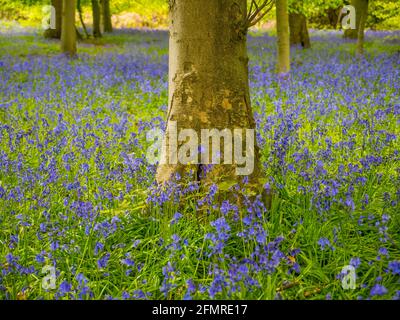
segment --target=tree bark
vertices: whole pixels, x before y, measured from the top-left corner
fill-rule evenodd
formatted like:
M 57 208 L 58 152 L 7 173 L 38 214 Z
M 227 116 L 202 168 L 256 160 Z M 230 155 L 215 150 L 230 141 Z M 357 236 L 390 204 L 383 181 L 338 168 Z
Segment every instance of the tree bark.
M 362 16 L 360 18 L 360 22 L 358 28 L 357 47 L 356 49 L 357 55 L 362 56 L 364 53 L 364 31 L 366 22 L 368 15 L 368 0 L 363 0 L 363 4 L 364 8 L 362 12 Z
M 368 9 L 368 2 L 365 0 L 351 0 L 351 5 L 355 7 L 356 13 L 356 29 L 348 29 L 344 31 L 344 38 L 352 39 L 356 39 L 358 38 L 358 34 L 360 23 L 364 14 L 367 13 Z
M 87 30 L 86 26 L 83 19 L 83 15 L 81 3 L 81 0 L 77 0 L 77 6 L 79 17 L 79 19 L 81 23 L 83 29 L 86 37 L 87 39 L 89 38 L 89 34 Z M 77 33 L 79 39 L 79 32 L 78 34 Z
M 44 31 L 44 37 L 47 38 L 59 39 L 61 38 L 61 34 L 62 14 L 62 0 L 51 0 L 51 5 L 55 8 L 56 28 L 57 29 L 52 29 L 50 28 Z
M 93 25 L 93 35 L 96 39 L 97 38 L 101 37 L 100 22 L 100 8 L 98 0 L 93 0 L 91 1 L 92 5 L 92 9 Z
M 339 17 L 342 9 L 342 7 L 338 7 L 340 8 L 330 8 L 325 11 L 327 16 L 328 21 L 330 26 L 335 30 L 337 29 L 337 25 L 339 21 Z
M 109 0 L 101 0 L 102 10 L 102 15 L 103 19 L 102 20 L 103 24 L 103 28 L 104 32 L 112 32 L 113 30 L 112 25 L 110 8 L 110 4 Z
M 73 57 L 76 53 L 76 37 L 75 20 L 75 16 L 76 0 L 63 0 L 62 22 L 61 45 L 61 51 Z
M 300 45 L 300 43 L 303 48 L 310 48 L 311 46 L 308 30 L 307 24 L 307 20 L 305 15 L 301 13 L 290 13 L 289 16 L 290 39 L 290 44 L 293 45 Z
M 221 0 L 217 1 L 203 0 L 170 0 L 169 79 L 169 105 L 167 119 L 168 128 L 172 122 L 176 122 L 178 133 L 185 129 L 194 129 L 201 138 L 201 129 L 255 129 L 255 122 L 250 104 L 248 70 L 248 61 L 246 41 L 247 30 L 244 26 L 247 12 L 247 0 Z M 167 164 L 160 163 L 157 172 L 157 181 L 161 184 L 173 180 L 176 174 L 183 176 L 190 170 L 192 179 L 198 181 L 201 186 L 208 186 L 212 183 L 233 182 L 240 185 L 243 177 L 236 174 L 237 164 L 223 164 L 225 154 L 221 146 L 221 163 L 208 168 L 206 163 L 192 164 L 173 163 L 171 154 L 171 150 L 178 149 L 184 144 L 178 140 L 177 149 L 171 133 L 168 129 L 165 138 L 165 149 L 161 152 L 167 155 Z M 249 185 L 262 192 L 263 186 L 260 182 L 261 174 L 260 158 L 257 146 L 255 146 L 254 155 L 254 170 L 248 175 Z
M 276 9 L 277 31 L 278 55 L 278 74 L 288 74 L 290 70 L 290 53 L 289 30 L 289 26 L 288 9 L 287 0 L 276 0 Z

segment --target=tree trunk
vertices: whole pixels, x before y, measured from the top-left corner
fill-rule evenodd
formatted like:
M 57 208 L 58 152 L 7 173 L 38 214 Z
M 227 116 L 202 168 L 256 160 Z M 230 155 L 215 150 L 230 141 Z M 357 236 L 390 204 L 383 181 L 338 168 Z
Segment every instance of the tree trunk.
M 51 0 L 51 5 L 55 8 L 56 28 L 54 29 L 48 28 L 50 29 L 45 30 L 44 35 L 45 38 L 50 38 L 59 39 L 61 38 L 61 34 L 62 14 L 62 0 Z
M 290 39 L 290 44 L 293 45 L 300 45 L 300 43 L 303 48 L 309 48 L 311 47 L 307 24 L 306 16 L 304 14 L 300 13 L 290 13 L 289 16 Z
M 62 22 L 61 47 L 61 51 L 73 57 L 76 53 L 76 39 L 75 18 L 75 14 L 76 0 L 63 0 Z
M 203 156 L 210 156 L 209 152 L 202 152 L 192 163 L 185 164 L 178 160 L 175 150 L 179 150 L 184 145 L 183 141 L 174 139 L 174 122 L 178 136 L 182 129 L 193 129 L 200 138 L 204 129 L 230 130 L 237 129 L 255 129 L 255 123 L 250 104 L 246 39 L 247 30 L 244 28 L 247 8 L 247 0 L 175 0 L 170 2 L 169 79 L 169 105 L 167 119 L 167 130 L 161 157 L 166 159 L 165 163 L 160 163 L 157 172 L 157 181 L 161 184 L 175 179 L 176 174 L 183 176 L 190 171 L 192 179 L 198 181 L 201 186 L 208 186 L 212 183 L 227 183 L 240 184 L 243 178 L 236 170 L 238 166 L 234 160 L 232 164 L 227 164 L 223 161 L 233 153 L 221 146 L 221 164 L 216 164 L 210 168 L 209 162 L 203 160 Z M 248 156 L 253 152 L 254 169 L 248 172 L 249 185 L 262 192 L 260 161 L 258 147 L 253 142 L 254 151 L 247 151 Z M 225 141 L 232 146 L 232 140 L 228 136 Z M 207 138 L 206 149 L 211 147 Z
M 285 75 L 289 73 L 290 69 L 290 53 L 289 32 L 289 28 L 288 9 L 287 0 L 276 0 L 276 11 L 277 31 L 278 53 L 278 73 Z
M 86 37 L 87 39 L 89 38 L 89 34 L 87 30 L 86 26 L 83 19 L 83 15 L 81 3 L 81 0 L 77 0 L 77 7 L 80 21 Z M 78 39 L 79 37 L 79 32 L 78 34 Z
M 364 0 L 363 3 L 364 8 L 362 12 L 362 16 L 360 18 L 360 22 L 358 28 L 357 48 L 356 49 L 357 55 L 362 56 L 364 53 L 364 31 L 366 22 L 368 15 L 368 0 Z
M 93 35 L 96 39 L 97 38 L 101 37 L 100 22 L 100 8 L 98 0 L 93 0 L 91 1 L 92 5 L 92 9 L 93 23 Z
M 362 20 L 362 16 L 366 13 L 367 13 L 368 7 L 368 2 L 365 0 L 351 0 L 351 5 L 355 7 L 356 13 L 356 29 L 348 29 L 344 31 L 344 38 L 353 39 L 357 39 L 358 37 L 358 32 L 361 20 Z
M 103 19 L 102 20 L 103 24 L 103 28 L 104 32 L 112 32 L 113 30 L 112 25 L 110 8 L 110 4 L 109 0 L 101 0 L 102 8 L 102 15 Z
M 329 24 L 332 28 L 336 30 L 337 29 L 337 25 L 339 21 L 339 17 L 342 9 L 342 7 L 338 7 L 340 8 L 330 8 L 326 10 L 326 14 L 328 19 Z

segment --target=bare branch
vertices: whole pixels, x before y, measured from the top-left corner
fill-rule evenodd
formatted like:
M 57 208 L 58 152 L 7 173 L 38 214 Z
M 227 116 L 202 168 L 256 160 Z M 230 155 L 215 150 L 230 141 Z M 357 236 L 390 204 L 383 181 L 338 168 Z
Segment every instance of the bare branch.
M 272 9 L 274 4 L 275 4 L 275 0 L 262 0 L 260 4 L 256 3 L 260 0 L 252 0 L 251 3 L 249 11 L 247 17 L 247 28 L 248 28 L 255 25 L 265 17 L 268 12 Z

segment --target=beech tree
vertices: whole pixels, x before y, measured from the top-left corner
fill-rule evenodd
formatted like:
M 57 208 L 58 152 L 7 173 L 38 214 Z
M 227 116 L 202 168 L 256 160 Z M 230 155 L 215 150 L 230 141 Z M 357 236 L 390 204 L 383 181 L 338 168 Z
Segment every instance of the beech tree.
M 72 56 L 76 55 L 76 40 L 75 17 L 76 0 L 63 0 L 62 18 L 61 39 L 61 51 L 66 54 Z
M 170 16 L 169 63 L 169 104 L 167 118 L 167 128 L 176 124 L 178 133 L 187 128 L 195 130 L 200 137 L 203 129 L 214 129 L 222 131 L 226 129 L 255 129 L 255 122 L 250 102 L 248 70 L 248 58 L 246 41 L 248 28 L 261 20 L 273 5 L 274 1 L 252 1 L 248 10 L 247 0 L 169 0 Z M 171 163 L 170 151 L 181 146 L 185 143 L 178 140 L 176 147 L 171 139 L 172 133 L 167 129 L 165 134 L 165 149 L 161 152 L 169 157 L 169 162 L 159 164 L 157 172 L 157 181 L 161 184 L 175 180 L 176 174 L 183 176 L 190 173 L 191 179 L 206 187 L 213 183 L 242 184 L 243 177 L 236 174 L 237 164 L 216 164 L 212 166 L 205 164 L 193 164 Z M 254 169 L 246 176 L 248 188 L 259 194 L 263 193 L 267 202 L 269 197 L 264 191 L 265 179 L 262 174 L 259 151 L 255 144 L 253 153 L 254 161 Z M 225 155 L 226 148 L 221 148 L 221 160 Z
M 366 22 L 368 15 L 368 6 L 369 0 L 363 0 L 362 3 L 363 8 L 361 12 L 361 17 L 359 14 L 359 21 L 357 39 L 357 47 L 356 51 L 359 56 L 363 55 L 364 51 L 364 31 Z
M 289 34 L 289 30 L 288 7 L 287 0 L 276 0 L 276 10 L 277 32 L 278 54 L 278 64 L 277 68 L 279 74 L 287 74 L 290 70 L 290 51 Z
M 91 0 L 92 8 L 93 27 L 93 36 L 96 38 L 101 37 L 100 22 L 100 11 L 99 0 Z
M 307 24 L 307 19 L 304 10 L 303 1 L 293 0 L 289 0 L 289 17 L 290 39 L 290 45 L 300 45 L 304 48 L 310 48 L 311 46 L 309 34 Z
M 351 0 L 351 5 L 355 7 L 356 13 L 356 29 L 349 29 L 345 30 L 344 35 L 345 38 L 356 39 L 357 39 L 359 35 L 359 31 L 360 23 L 365 15 L 365 20 L 366 20 L 368 12 L 368 1 L 366 0 Z M 365 22 L 364 20 L 364 25 L 362 29 L 362 33 L 363 31 L 365 26 Z
M 110 4 L 110 0 L 101 0 L 102 13 L 102 17 L 103 27 L 104 32 L 111 32 L 113 31 L 111 17 Z

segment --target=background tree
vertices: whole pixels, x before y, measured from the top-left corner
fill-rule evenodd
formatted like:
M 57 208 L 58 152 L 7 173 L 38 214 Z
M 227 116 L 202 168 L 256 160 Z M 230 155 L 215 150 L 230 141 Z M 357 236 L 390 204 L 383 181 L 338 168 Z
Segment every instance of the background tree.
M 96 39 L 97 38 L 101 37 L 100 22 L 100 11 L 99 0 L 91 0 L 92 8 L 93 27 L 93 35 Z
M 351 5 L 355 6 L 356 14 L 356 29 L 349 29 L 345 30 L 344 35 L 345 38 L 356 39 L 358 38 L 359 32 L 359 27 L 363 16 L 367 14 L 368 8 L 368 2 L 364 0 L 351 0 Z
M 85 34 L 86 38 L 89 38 L 89 34 L 86 27 L 83 17 L 83 14 L 81 0 L 77 0 L 77 8 L 79 16 L 80 21 Z
M 104 32 L 111 32 L 113 31 L 111 17 L 110 4 L 110 0 L 101 0 L 102 12 L 102 16 L 103 28 Z
M 61 37 L 61 51 L 66 54 L 72 56 L 76 55 L 76 37 L 75 20 L 75 16 L 76 0 L 63 0 L 62 20 Z
M 368 15 L 368 6 L 369 0 L 363 0 L 363 8 L 362 14 L 359 18 L 360 22 L 358 28 L 357 46 L 357 50 L 356 51 L 358 55 L 362 56 L 364 52 L 364 30 Z
M 166 125 L 170 126 L 172 121 L 177 122 L 177 133 L 186 128 L 194 129 L 201 137 L 201 129 L 255 129 L 255 123 L 250 103 L 247 47 L 246 43 L 247 29 L 259 21 L 273 5 L 273 1 L 252 2 L 248 11 L 246 0 L 172 0 L 170 3 L 169 78 L 169 105 Z M 240 184 L 243 177 L 235 174 L 236 165 L 222 164 L 216 165 L 206 171 L 207 165 L 185 165 L 179 164 L 160 164 L 157 171 L 157 182 L 162 183 L 174 180 L 176 174 L 183 175 L 191 169 L 193 179 L 206 186 L 212 183 L 231 182 Z M 259 154 L 257 146 L 254 152 L 254 171 L 248 176 L 249 186 L 259 194 L 263 192 L 262 174 Z M 166 154 L 175 147 L 167 130 L 166 137 Z M 224 160 L 224 150 L 221 146 L 221 159 Z M 178 149 L 184 143 L 178 141 Z M 167 163 L 171 163 L 171 159 L 167 158 Z
M 300 45 L 304 48 L 310 48 L 311 44 L 307 24 L 307 19 L 304 10 L 303 1 L 290 0 L 289 9 L 289 18 L 290 40 L 290 45 Z
M 287 74 L 290 70 L 290 53 L 289 32 L 289 28 L 288 9 L 287 0 L 276 0 L 276 10 L 277 32 L 278 56 L 278 74 Z
M 47 38 L 61 39 L 61 34 L 62 14 L 62 0 L 51 0 L 51 4 L 55 9 L 55 14 L 56 28 L 54 29 L 48 28 L 50 29 L 45 30 L 44 35 Z

